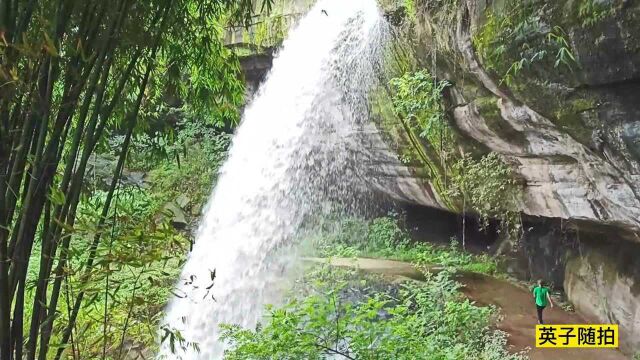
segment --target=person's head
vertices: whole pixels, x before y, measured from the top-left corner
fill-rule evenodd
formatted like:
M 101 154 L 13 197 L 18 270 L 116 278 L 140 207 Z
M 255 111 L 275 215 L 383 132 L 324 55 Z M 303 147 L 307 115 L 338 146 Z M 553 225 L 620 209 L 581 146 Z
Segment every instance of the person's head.
M 544 280 L 541 279 L 540 278 L 537 282 L 540 287 L 545 286 L 545 284 Z

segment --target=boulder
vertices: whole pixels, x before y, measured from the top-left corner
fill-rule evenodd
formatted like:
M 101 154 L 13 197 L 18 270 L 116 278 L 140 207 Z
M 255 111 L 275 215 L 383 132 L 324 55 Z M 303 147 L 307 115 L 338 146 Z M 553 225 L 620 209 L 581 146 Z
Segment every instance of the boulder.
M 181 194 L 175 199 L 175 203 L 183 209 L 186 209 L 189 205 L 191 203 L 191 199 L 185 194 Z
M 170 221 L 174 228 L 182 230 L 186 228 L 188 224 L 185 213 L 179 205 L 175 201 L 170 201 L 165 204 L 162 209 L 163 214 L 169 217 Z

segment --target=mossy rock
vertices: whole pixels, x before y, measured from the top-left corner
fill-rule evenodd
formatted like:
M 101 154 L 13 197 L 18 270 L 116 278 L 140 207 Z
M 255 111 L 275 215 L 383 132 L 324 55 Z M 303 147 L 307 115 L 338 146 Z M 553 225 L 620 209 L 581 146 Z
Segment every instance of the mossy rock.
M 511 143 L 523 146 L 527 144 L 526 136 L 521 132 L 513 128 L 510 123 L 502 118 L 501 112 L 497 104 L 498 98 L 491 96 L 476 98 L 474 101 L 478 111 L 484 120 L 488 128 L 501 138 Z

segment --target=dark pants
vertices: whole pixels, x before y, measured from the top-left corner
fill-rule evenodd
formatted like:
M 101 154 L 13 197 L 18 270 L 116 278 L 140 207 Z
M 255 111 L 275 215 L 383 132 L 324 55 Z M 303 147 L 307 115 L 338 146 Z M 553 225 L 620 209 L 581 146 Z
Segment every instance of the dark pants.
M 542 306 L 536 305 L 537 313 L 538 320 L 539 324 L 544 324 L 543 319 L 542 314 L 543 316 L 543 311 L 545 308 L 545 306 Z

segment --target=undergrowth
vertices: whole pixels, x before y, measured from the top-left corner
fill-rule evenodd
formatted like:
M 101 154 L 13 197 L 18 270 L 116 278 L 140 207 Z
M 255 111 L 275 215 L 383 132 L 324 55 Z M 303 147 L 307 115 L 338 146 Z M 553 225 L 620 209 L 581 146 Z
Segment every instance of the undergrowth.
M 108 192 L 98 183 L 91 192 L 82 195 L 72 235 L 68 261 L 61 273 L 65 280 L 57 316 L 59 320 L 53 330 L 52 343 L 58 343 L 78 295 L 83 292 L 84 301 L 78 312 L 74 334 L 73 345 L 68 348 L 69 358 L 84 359 L 112 359 L 135 358 L 156 348 L 159 323 L 163 316 L 162 309 L 171 297 L 174 284 L 178 278 L 190 243 L 188 232 L 176 229 L 171 223 L 172 216 L 164 206 L 179 196 L 187 197 L 189 204 L 181 207 L 185 213 L 197 214 L 196 210 L 204 203 L 224 159 L 230 136 L 202 121 L 191 119 L 182 119 L 172 136 L 139 136 L 126 162 L 127 170 L 134 170 L 146 174 L 140 182 L 121 182 L 114 194 L 111 209 L 103 220 L 102 213 Z M 25 296 L 29 299 L 25 304 L 32 304 L 40 260 L 40 242 L 31 259 Z M 93 267 L 88 271 L 89 254 L 94 251 Z M 24 312 L 30 314 L 33 310 L 29 305 Z M 104 172 L 113 172 L 108 163 Z M 102 239 L 94 243 L 97 235 Z
M 509 354 L 506 350 L 506 334 L 492 329 L 491 324 L 496 314 L 495 308 L 478 306 L 462 296 L 459 290 L 460 285 L 453 279 L 451 273 L 444 271 L 437 274 L 425 273 L 425 281 L 405 283 L 394 288 L 381 286 L 374 276 L 364 276 L 350 271 L 321 267 L 306 275 L 304 288 L 291 296 L 290 300 L 282 307 L 267 307 L 267 322 L 252 329 L 244 329 L 234 325 L 223 325 L 223 337 L 231 347 L 225 352 L 225 359 L 233 360 L 258 359 L 318 359 L 338 358 L 363 360 L 376 359 L 453 359 L 518 360 L 525 358 L 519 354 Z
M 496 260 L 487 255 L 475 255 L 462 250 L 454 238 L 448 246 L 442 246 L 421 242 L 412 242 L 407 233 L 401 226 L 401 221 L 398 215 L 394 214 L 369 221 L 352 218 L 348 218 L 340 221 L 314 240 L 320 256 L 327 257 L 361 257 L 384 258 L 410 262 L 420 265 L 429 266 L 441 266 L 446 268 L 490 274 L 496 274 L 498 266 Z

